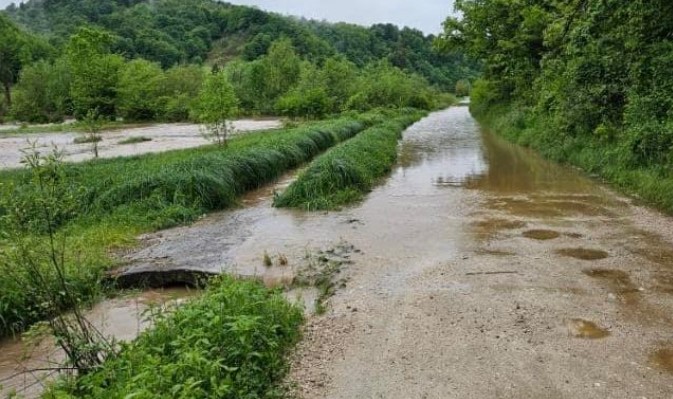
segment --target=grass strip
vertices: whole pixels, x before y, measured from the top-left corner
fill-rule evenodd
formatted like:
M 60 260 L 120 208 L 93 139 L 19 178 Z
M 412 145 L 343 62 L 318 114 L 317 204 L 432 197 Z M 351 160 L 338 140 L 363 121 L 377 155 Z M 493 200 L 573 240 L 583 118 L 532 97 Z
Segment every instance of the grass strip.
M 284 391 L 278 386 L 288 369 L 286 354 L 300 338 L 299 328 L 303 320 L 302 311 L 285 300 L 280 292 L 267 290 L 257 282 L 237 280 L 229 277 L 223 277 L 212 284 L 205 294 L 172 312 L 160 317 L 154 328 L 144 333 L 135 341 L 125 346 L 118 357 L 106 363 L 101 370 L 57 387 L 44 397 L 105 399 L 124 398 L 244 398 L 281 398 Z
M 283 173 L 304 163 L 328 148 L 357 134 L 369 124 L 382 121 L 383 116 L 370 114 L 363 117 L 348 117 L 310 124 L 299 128 L 249 134 L 232 139 L 227 147 L 212 146 L 125 158 L 99 160 L 78 164 L 64 164 L 60 186 L 49 195 L 66 197 L 77 206 L 58 214 L 58 236 L 67 238 L 66 258 L 67 278 L 70 290 L 85 303 L 101 293 L 101 280 L 105 271 L 116 265 L 110 253 L 133 245 L 138 234 L 189 222 L 210 211 L 223 209 L 236 205 L 240 194 L 272 181 Z M 46 315 L 22 276 L 26 272 L 15 266 L 12 246 L 0 238 L 0 254 L 2 258 L 0 274 L 10 270 L 15 278 L 0 278 L 0 337 L 22 331 L 37 321 L 43 320 Z M 31 181 L 31 173 L 25 169 L 0 172 L 3 191 L 0 203 L 0 219 L 9 207 L 19 207 L 25 219 L 33 252 L 47 264 L 48 259 L 40 254 L 47 254 L 46 226 L 40 223 L 40 194 Z
M 278 207 L 290 207 L 311 210 L 322 210 L 333 209 L 362 199 L 365 194 L 370 191 L 380 178 L 388 174 L 397 158 L 397 144 L 405 128 L 426 114 L 413 110 L 394 113 L 388 121 L 369 128 L 354 138 L 333 148 L 313 161 L 306 170 L 299 175 L 296 181 L 292 184 L 280 195 L 275 198 L 274 205 Z

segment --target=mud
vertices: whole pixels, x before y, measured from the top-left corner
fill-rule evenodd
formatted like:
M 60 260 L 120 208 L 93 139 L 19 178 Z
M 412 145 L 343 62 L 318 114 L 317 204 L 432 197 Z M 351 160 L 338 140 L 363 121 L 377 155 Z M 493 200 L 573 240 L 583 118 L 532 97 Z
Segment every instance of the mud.
M 109 131 L 101 133 L 102 141 L 98 143 L 99 153 L 100 158 L 110 158 L 124 156 L 129 156 L 202 146 L 211 143 L 202 136 L 200 125 L 192 124 L 160 124 L 144 127 L 140 127 Z M 30 142 L 35 142 L 39 151 L 48 153 L 55 146 L 64 151 L 65 161 L 78 162 L 89 160 L 93 157 L 90 144 L 74 144 L 75 138 L 82 137 L 82 133 L 65 132 L 61 133 L 38 133 L 24 134 L 0 135 L 0 169 L 16 168 L 21 167 L 22 150 L 31 148 Z M 242 134 L 254 131 L 279 128 L 282 123 L 278 120 L 240 120 L 233 123 L 237 134 Z M 145 138 L 151 140 L 132 144 L 122 144 L 123 141 L 132 138 Z
M 569 333 L 573 336 L 577 338 L 592 339 L 602 339 L 607 337 L 611 334 L 608 330 L 600 327 L 595 323 L 590 321 L 579 319 L 573 319 L 568 321 L 568 325 Z
M 651 361 L 655 366 L 664 371 L 670 374 L 673 374 L 673 349 L 669 348 L 656 350 L 650 357 Z

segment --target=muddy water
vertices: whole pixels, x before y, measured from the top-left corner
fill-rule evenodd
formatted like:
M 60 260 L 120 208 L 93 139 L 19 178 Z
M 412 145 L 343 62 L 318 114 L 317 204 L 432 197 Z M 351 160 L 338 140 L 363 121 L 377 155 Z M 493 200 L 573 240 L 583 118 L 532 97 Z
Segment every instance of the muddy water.
M 47 382 L 57 376 L 59 372 L 47 370 L 58 367 L 63 364 L 64 356 L 50 337 L 39 336 L 9 339 L 0 342 L 0 398 L 14 391 L 23 397 L 38 397 Z M 151 325 L 147 311 L 153 306 L 176 306 L 198 293 L 198 291 L 180 288 L 168 288 L 127 295 L 100 303 L 85 313 L 87 317 L 104 335 L 119 341 L 131 341 Z

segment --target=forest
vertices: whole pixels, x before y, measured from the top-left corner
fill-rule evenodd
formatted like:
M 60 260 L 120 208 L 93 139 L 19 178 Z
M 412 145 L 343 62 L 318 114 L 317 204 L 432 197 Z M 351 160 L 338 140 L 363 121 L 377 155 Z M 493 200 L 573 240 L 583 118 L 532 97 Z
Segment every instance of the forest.
M 514 0 L 457 0 L 456 7 L 463 18 L 448 18 L 439 45 L 447 49 L 464 51 L 484 64 L 483 77 L 473 86 L 471 107 L 474 114 L 497 131 L 516 142 L 536 148 L 553 159 L 574 164 L 656 204 L 669 211 L 673 211 L 673 96 L 673 40 L 673 3 L 663 0 L 626 2 L 614 0 L 589 1 L 585 0 L 564 1 L 548 0 L 529 2 Z
M 436 106 L 440 94 L 466 86 L 465 81 L 475 76 L 476 68 L 459 53 L 439 52 L 433 48 L 434 38 L 414 29 L 382 24 L 367 28 L 344 23 L 334 24 L 278 15 L 253 8 L 206 0 L 187 2 L 163 0 L 153 2 L 112 0 L 32 0 L 17 6 L 12 4 L 0 17 L 0 72 L 4 94 L 0 109 L 1 118 L 26 122 L 58 122 L 67 117 L 81 117 L 93 110 L 106 119 L 122 118 L 126 121 L 182 121 L 199 119 L 196 101 L 208 73 L 224 73 L 236 98 L 238 115 L 279 115 L 314 118 L 347 110 L 362 110 L 391 105 L 430 109 Z

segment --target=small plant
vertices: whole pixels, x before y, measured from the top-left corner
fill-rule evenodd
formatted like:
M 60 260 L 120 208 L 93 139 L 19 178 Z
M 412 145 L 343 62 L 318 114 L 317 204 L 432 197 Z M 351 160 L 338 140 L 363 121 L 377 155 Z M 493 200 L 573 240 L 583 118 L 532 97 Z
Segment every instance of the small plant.
M 281 266 L 287 266 L 288 264 L 288 259 L 285 255 L 281 254 L 279 254 L 278 257 L 278 264 Z
M 97 110 L 89 110 L 81 122 L 85 130 L 85 136 L 81 138 L 82 143 L 91 143 L 91 150 L 95 158 L 99 158 L 99 150 L 98 143 L 103 140 L 100 135 L 101 129 L 102 131 L 103 122 L 99 115 Z
M 142 136 L 137 136 L 135 137 L 130 137 L 126 139 L 119 141 L 118 144 L 122 145 L 139 144 L 137 143 L 149 142 L 153 140 L 153 139 L 148 137 Z
M 85 135 L 87 136 L 77 137 L 73 140 L 74 145 L 75 144 L 83 144 L 96 143 L 102 141 L 102 138 L 98 136 L 93 136 Z
M 273 264 L 273 262 L 271 258 L 267 252 L 265 250 L 263 257 L 263 264 L 267 267 L 271 267 Z

